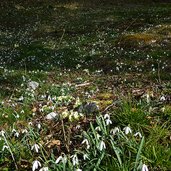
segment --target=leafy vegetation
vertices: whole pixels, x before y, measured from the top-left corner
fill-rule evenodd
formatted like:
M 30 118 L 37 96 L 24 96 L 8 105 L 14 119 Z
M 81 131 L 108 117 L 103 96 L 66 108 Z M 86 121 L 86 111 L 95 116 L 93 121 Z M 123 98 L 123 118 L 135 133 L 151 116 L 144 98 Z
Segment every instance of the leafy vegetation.
M 8 3 L 2 2 L 0 8 L 0 89 L 0 170 L 30 170 L 37 171 L 58 170 L 75 171 L 86 170 L 146 171 L 150 170 L 159 171 L 166 171 L 171 170 L 170 160 L 171 156 L 170 134 L 171 110 L 171 60 L 170 56 L 171 38 L 171 4 L 157 3 L 147 4 L 131 3 L 127 4 L 99 5 L 82 4 L 78 2 L 71 3 L 47 2 L 30 2 L 14 3 L 10 1 Z

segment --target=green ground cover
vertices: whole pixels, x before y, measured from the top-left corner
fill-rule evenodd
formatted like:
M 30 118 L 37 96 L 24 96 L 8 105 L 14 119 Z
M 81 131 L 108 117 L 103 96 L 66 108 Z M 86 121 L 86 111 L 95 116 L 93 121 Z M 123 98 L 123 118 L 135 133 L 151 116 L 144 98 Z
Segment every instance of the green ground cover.
M 171 130 L 170 126 L 171 118 L 171 11 L 171 4 L 137 4 L 85 6 L 78 3 L 67 3 L 63 4 L 55 2 L 33 3 L 9 3 L 0 5 L 0 130 L 0 170 L 45 170 L 72 170 L 77 171 L 81 170 L 128 171 L 148 170 L 159 171 L 171 171 Z

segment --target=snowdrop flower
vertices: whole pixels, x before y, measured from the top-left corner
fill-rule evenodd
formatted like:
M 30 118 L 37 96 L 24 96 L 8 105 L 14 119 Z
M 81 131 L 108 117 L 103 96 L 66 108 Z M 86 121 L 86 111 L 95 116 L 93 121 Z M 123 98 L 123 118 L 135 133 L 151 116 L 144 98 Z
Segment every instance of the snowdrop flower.
M 15 137 L 19 137 L 19 132 L 17 132 L 14 128 L 12 131 L 12 134 L 13 132 Z
M 20 96 L 18 100 L 20 101 L 23 101 L 24 99 L 24 97 L 22 96 L 21 97 Z
M 67 161 L 67 157 L 65 155 L 63 156 L 59 156 L 55 162 L 57 164 L 61 161 L 64 163 L 68 162 Z
M 138 137 L 142 138 L 142 136 L 140 132 L 138 132 L 134 134 L 135 137 L 140 136 Z
M 106 125 L 112 124 L 112 121 L 110 119 L 110 115 L 109 114 L 105 114 L 104 116 L 105 122 L 106 120 Z
M 41 127 L 41 124 L 39 122 L 37 125 L 38 129 L 42 128 Z
M 118 127 L 113 128 L 115 129 L 111 129 L 110 133 L 113 135 L 114 135 L 120 131 Z
M 100 126 L 98 126 L 94 129 L 97 131 L 101 131 L 101 130 Z
M 4 145 L 2 149 L 3 152 L 5 149 L 9 149 L 10 148 L 6 145 Z
M 100 136 L 97 132 L 97 136 L 96 134 L 98 141 L 100 139 L 101 135 Z
M 29 132 L 25 129 L 22 130 L 23 135 L 24 133 L 28 133 Z
M 31 150 L 35 150 L 38 154 L 40 147 L 38 144 L 34 144 L 31 148 Z
M 81 144 L 84 144 L 85 143 L 87 147 L 88 150 L 90 147 L 90 145 L 87 139 L 84 139 Z
M 22 76 L 23 82 L 27 81 L 26 80 L 25 76 Z
M 29 122 L 28 125 L 32 126 L 34 124 L 31 122 Z
M 127 126 L 128 127 L 123 128 L 123 130 L 124 130 L 126 135 L 130 133 L 132 133 L 132 132 L 131 128 Z
M 48 171 L 49 170 L 48 167 L 44 167 L 39 170 L 40 171 Z
M 2 130 L 0 133 L 0 135 L 4 137 L 5 135 L 5 131 Z
M 81 127 L 81 125 L 77 125 L 76 128 L 76 129 L 80 129 Z
M 41 167 L 41 163 L 37 160 L 35 160 L 34 162 L 33 160 L 32 171 L 34 171 L 40 167 Z
M 143 164 L 142 169 L 142 171 L 148 171 L 148 169 L 147 165 Z
M 105 114 L 104 117 L 104 119 L 110 119 L 110 115 L 109 114 Z
M 106 121 L 106 125 L 108 125 L 112 124 L 112 122 L 109 118 L 104 121 Z
M 84 160 L 89 159 L 88 154 L 84 154 L 83 157 Z
M 164 95 L 160 97 L 160 101 L 165 101 L 166 99 Z
M 150 100 L 150 95 L 148 94 L 146 94 L 146 100 L 149 105 L 151 98 Z
M 62 162 L 63 157 L 61 156 L 59 156 L 55 162 L 57 165 L 61 160 Z
M 21 112 L 21 114 L 24 113 L 24 110 L 21 110 L 20 114 Z
M 19 136 L 19 132 L 15 132 L 14 135 L 14 136 L 18 138 Z
M 101 141 L 99 145 L 99 150 L 102 151 L 104 149 L 106 149 L 106 145 L 105 145 L 104 141 Z
M 72 155 L 74 156 L 70 156 L 72 157 L 72 162 L 74 166 L 79 164 L 78 158 L 76 154 Z
M 166 108 L 164 107 L 160 109 L 162 110 L 160 111 L 164 112 Z
M 74 171 L 82 171 L 82 169 L 79 169 L 79 168 Z

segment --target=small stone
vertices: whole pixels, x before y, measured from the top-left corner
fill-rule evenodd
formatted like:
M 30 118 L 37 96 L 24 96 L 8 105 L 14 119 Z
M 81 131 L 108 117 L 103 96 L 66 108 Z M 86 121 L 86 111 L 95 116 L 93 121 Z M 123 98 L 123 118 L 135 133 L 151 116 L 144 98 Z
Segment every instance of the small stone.
M 48 120 L 52 120 L 56 119 L 56 118 L 58 114 L 54 112 L 52 112 L 47 115 L 46 116 L 47 121 Z
M 28 88 L 33 89 L 34 90 L 38 88 L 39 84 L 39 83 L 34 81 L 30 81 L 28 84 Z
M 85 106 L 82 105 L 80 106 L 78 111 L 81 113 L 84 113 L 89 114 L 94 113 L 99 111 L 99 108 L 95 102 L 91 102 L 84 105 Z

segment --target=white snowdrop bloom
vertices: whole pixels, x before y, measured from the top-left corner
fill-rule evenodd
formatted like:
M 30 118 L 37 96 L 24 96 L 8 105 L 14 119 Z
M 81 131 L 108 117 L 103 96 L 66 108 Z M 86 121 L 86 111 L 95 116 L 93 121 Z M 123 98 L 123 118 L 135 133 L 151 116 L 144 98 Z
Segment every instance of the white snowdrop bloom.
M 81 125 L 77 125 L 76 128 L 76 129 L 80 129 L 81 127 Z
M 110 119 L 110 115 L 109 114 L 105 114 L 104 117 L 104 119 Z
M 4 145 L 2 149 L 2 151 L 5 151 L 5 149 L 9 149 L 10 148 L 6 145 Z
M 22 111 L 19 113 L 24 114 L 24 110 L 20 110 Z
M 48 120 L 52 120 L 55 119 L 56 115 L 57 117 L 57 113 L 53 112 L 49 113 L 48 116 L 47 114 L 45 118 Z
M 25 76 L 22 76 L 23 82 L 27 81 L 26 80 Z
M 24 133 L 28 133 L 29 132 L 25 129 L 22 130 L 23 135 Z
M 16 132 L 16 129 L 13 128 L 12 131 L 12 133 Z
M 104 121 L 106 121 L 106 125 L 108 125 L 112 124 L 112 122 L 109 118 Z
M 49 95 L 47 99 L 49 100 L 47 101 L 51 101 L 52 99 L 50 95 Z
M 98 126 L 94 129 L 97 131 L 101 131 L 101 130 L 100 126 Z
M 131 128 L 127 126 L 128 127 L 124 127 L 123 130 L 124 130 L 126 135 L 130 133 L 132 133 L 132 132 Z
M 138 137 L 142 138 L 142 136 L 140 132 L 138 132 L 134 134 L 135 137 L 140 136 Z
M 17 132 L 13 127 L 12 134 L 13 132 L 15 137 L 19 137 L 19 132 Z
M 39 122 L 37 125 L 38 129 L 42 128 L 41 127 L 41 124 Z
M 62 162 L 63 157 L 61 156 L 59 156 L 55 162 L 57 165 L 61 160 Z
M 96 134 L 98 141 L 100 139 L 101 135 L 100 136 L 97 132 L 97 136 Z
M 160 97 L 160 101 L 165 101 L 166 99 L 164 95 Z
M 146 94 L 146 100 L 149 105 L 151 98 L 150 100 L 150 95 L 148 94 Z
M 34 124 L 31 122 L 29 122 L 28 125 L 32 126 Z
M 78 159 L 77 154 L 75 154 L 71 156 L 72 158 L 72 163 L 74 166 L 79 164 L 79 163 Z
M 34 162 L 33 160 L 32 167 L 32 171 L 34 171 L 40 167 L 41 167 L 41 163 L 37 160 L 35 160 Z
M 24 99 L 24 97 L 22 96 L 21 97 L 20 96 L 18 100 L 20 101 L 23 101 Z
M 19 136 L 19 132 L 16 131 L 14 134 L 14 136 L 18 138 Z
M 164 112 L 166 108 L 164 107 L 160 109 L 162 110 L 160 111 Z
M 64 164 L 65 163 L 67 162 L 67 158 L 66 155 L 62 156 L 59 156 L 55 162 L 57 165 L 61 160 Z
M 143 164 L 142 169 L 142 171 L 148 171 L 148 169 L 147 165 Z
M 31 150 L 35 150 L 37 154 L 39 152 L 40 146 L 38 144 L 34 144 L 31 148 Z
M 90 145 L 88 139 L 84 139 L 81 144 L 84 144 L 85 143 L 87 147 L 88 150 L 90 147 Z
M 89 159 L 88 154 L 84 154 L 83 157 L 84 160 Z
M 82 169 L 79 169 L 79 168 L 74 171 L 82 171 Z
M 110 130 L 110 132 L 113 136 L 114 135 L 120 131 L 118 127 L 114 127 L 116 128 Z
M 5 131 L 1 130 L 0 135 L 4 137 L 5 135 Z
M 104 141 L 101 141 L 99 145 L 99 150 L 102 151 L 104 149 L 106 149 L 106 145 L 105 145 Z
M 14 118 L 18 118 L 16 119 L 20 118 L 19 114 L 18 114 L 14 116 L 16 117 Z
M 27 86 L 28 86 L 29 89 L 36 90 L 37 87 L 38 89 L 39 83 L 34 81 L 30 81 Z
M 39 170 L 40 171 L 48 171 L 49 170 L 48 167 L 44 167 Z

